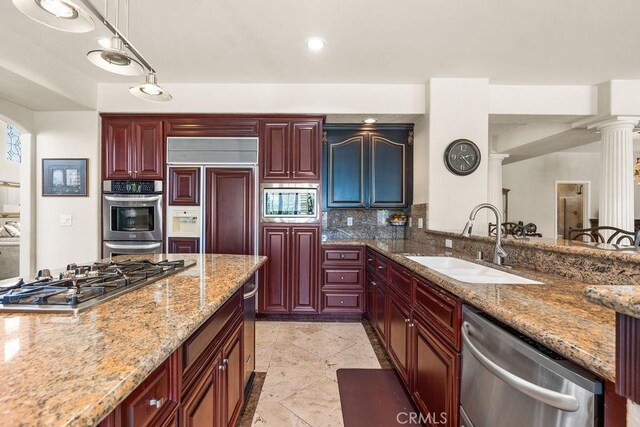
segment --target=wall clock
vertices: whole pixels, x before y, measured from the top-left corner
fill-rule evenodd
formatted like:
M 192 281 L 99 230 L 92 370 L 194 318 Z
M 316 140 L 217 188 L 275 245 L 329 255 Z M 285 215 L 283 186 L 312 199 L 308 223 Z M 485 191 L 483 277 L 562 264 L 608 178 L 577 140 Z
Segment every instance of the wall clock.
M 479 166 L 481 159 L 481 154 L 477 145 L 473 142 L 467 139 L 459 139 L 450 143 L 447 147 L 444 154 L 444 161 L 448 170 L 454 174 L 462 176 L 468 175 L 474 172 Z

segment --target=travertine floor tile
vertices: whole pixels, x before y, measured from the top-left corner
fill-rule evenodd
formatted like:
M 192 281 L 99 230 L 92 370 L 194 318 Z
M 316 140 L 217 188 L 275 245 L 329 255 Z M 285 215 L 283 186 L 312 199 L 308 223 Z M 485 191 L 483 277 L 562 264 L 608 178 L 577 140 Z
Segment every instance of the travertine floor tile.
M 346 340 L 330 333 L 323 331 L 320 331 L 293 341 L 294 344 L 306 350 L 323 357 L 327 357 L 341 351 L 354 345 L 354 341 Z
M 328 322 L 322 324 L 322 330 L 333 334 L 345 339 L 358 343 L 364 342 L 365 343 L 369 343 L 369 339 L 364 328 L 360 322 L 346 323 Z
M 277 338 L 278 331 L 281 324 L 274 322 L 258 321 L 260 322 L 256 322 L 256 345 L 268 343 L 275 343 Z
M 296 345 L 288 342 L 283 343 L 277 343 L 274 348 L 269 365 L 271 367 L 287 367 L 291 368 L 298 367 L 313 370 L 321 370 L 324 366 L 324 362 L 323 358 Z
M 323 371 L 312 370 L 302 367 L 289 368 L 283 367 L 273 367 L 268 370 L 266 379 L 264 383 L 260 400 L 279 401 L 284 399 L 299 390 L 321 379 L 323 375 Z
M 380 368 L 380 364 L 377 357 L 370 344 L 366 343 L 359 343 L 343 351 L 333 355 L 325 359 L 325 375 L 329 378 L 335 381 L 336 379 L 336 370 L 342 368 Z
M 252 425 L 262 427 L 308 427 L 309 425 L 278 402 L 268 401 L 260 401 L 255 413 Z
M 322 324 L 319 322 L 281 322 L 278 331 L 277 343 L 294 342 L 299 339 L 306 337 L 322 329 Z
M 297 392 L 282 401 L 282 405 L 313 427 L 343 427 L 343 422 L 339 397 L 327 394 L 312 384 L 304 389 Z
M 267 343 L 262 343 L 260 344 L 256 343 L 256 348 L 255 361 L 256 365 L 255 370 L 258 372 L 267 372 L 272 356 L 274 350 L 275 344 Z

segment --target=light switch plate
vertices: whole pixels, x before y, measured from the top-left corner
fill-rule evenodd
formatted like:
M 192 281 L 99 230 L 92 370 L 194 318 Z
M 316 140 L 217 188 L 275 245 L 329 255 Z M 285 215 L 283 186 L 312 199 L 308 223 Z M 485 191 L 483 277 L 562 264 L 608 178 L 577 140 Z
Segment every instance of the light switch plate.
M 448 248 L 453 248 L 453 243 L 451 239 L 445 239 L 445 247 Z
M 72 225 L 72 215 L 68 214 L 64 214 L 60 215 L 60 226 L 67 227 L 71 227 Z
M 353 217 L 348 217 L 347 220 L 347 226 L 351 227 L 352 225 L 353 227 Z
M 412 217 L 409 217 L 409 222 L 408 224 L 411 229 L 412 226 Z
M 423 220 L 423 218 L 418 218 L 418 228 L 421 229 L 424 227 Z

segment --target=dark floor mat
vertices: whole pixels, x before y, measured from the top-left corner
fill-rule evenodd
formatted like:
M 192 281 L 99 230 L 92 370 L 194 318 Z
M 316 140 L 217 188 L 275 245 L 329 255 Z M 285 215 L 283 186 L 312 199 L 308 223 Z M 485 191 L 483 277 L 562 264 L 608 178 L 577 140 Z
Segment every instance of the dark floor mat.
M 338 369 L 337 374 L 343 417 L 345 427 L 386 427 L 400 425 L 406 426 L 410 425 L 415 426 L 419 424 L 408 422 L 412 413 L 416 414 L 417 412 L 403 385 L 393 369 Z

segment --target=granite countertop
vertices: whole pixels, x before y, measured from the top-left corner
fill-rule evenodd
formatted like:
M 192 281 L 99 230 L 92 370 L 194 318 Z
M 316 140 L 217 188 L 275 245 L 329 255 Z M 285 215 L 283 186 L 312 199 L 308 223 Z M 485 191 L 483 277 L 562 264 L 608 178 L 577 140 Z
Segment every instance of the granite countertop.
M 183 259 L 198 263 L 188 269 L 106 302 L 77 315 L 65 314 L 0 313 L 0 341 L 3 346 L 4 356 L 0 363 L 0 376 L 2 383 L 0 394 L 0 417 L 3 426 L 19 426 L 95 425 L 107 415 L 239 289 L 267 259 L 259 256 L 225 255 L 163 255 L 147 256 L 148 259 Z
M 522 269 L 504 270 L 545 283 L 541 285 L 473 284 L 461 282 L 436 272 L 409 259 L 404 255 L 425 255 L 438 256 L 445 255 L 445 250 L 436 250 L 423 243 L 407 240 L 328 240 L 323 245 L 364 245 L 376 250 L 409 269 L 523 333 L 594 373 L 615 383 L 615 311 L 593 304 L 582 294 L 589 285 L 557 276 Z
M 584 292 L 587 299 L 594 303 L 607 307 L 623 314 L 638 318 L 640 318 L 640 286 L 596 286 L 588 287 Z

